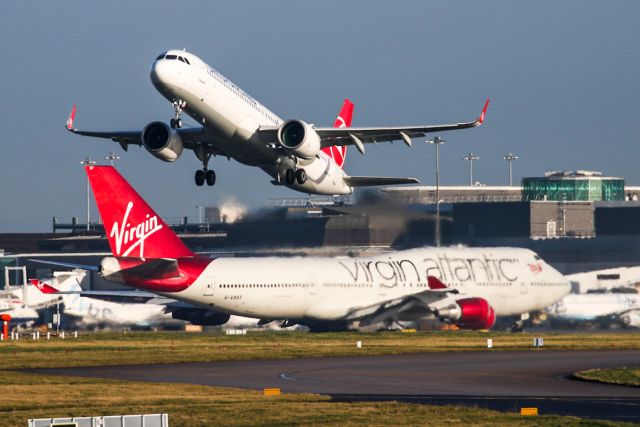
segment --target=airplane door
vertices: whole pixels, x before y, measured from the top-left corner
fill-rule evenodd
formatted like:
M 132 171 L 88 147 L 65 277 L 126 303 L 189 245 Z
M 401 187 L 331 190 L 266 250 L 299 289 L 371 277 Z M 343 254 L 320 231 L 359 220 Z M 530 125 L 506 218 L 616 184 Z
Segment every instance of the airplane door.
M 528 294 L 529 289 L 529 285 L 526 281 L 522 281 L 520 285 L 520 292 L 523 296 L 524 295 Z
M 204 286 L 204 290 L 203 295 L 206 296 L 213 296 L 214 294 L 215 283 L 215 279 L 213 276 L 209 276 Z

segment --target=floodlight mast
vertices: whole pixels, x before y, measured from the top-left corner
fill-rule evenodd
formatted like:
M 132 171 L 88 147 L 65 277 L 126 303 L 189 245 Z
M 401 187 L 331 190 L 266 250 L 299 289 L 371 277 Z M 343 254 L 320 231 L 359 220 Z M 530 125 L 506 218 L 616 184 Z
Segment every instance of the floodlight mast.
M 436 150 L 436 157 L 435 155 L 436 163 L 435 175 L 436 177 L 436 207 L 435 230 L 435 243 L 436 247 L 441 247 L 441 239 L 440 216 L 440 207 L 439 184 L 439 173 L 440 169 L 439 164 L 439 146 L 446 141 L 438 136 L 434 136 L 433 140 L 428 140 L 424 142 L 434 145 Z
M 473 161 L 475 160 L 479 160 L 480 158 L 479 156 L 473 153 L 468 153 L 463 159 L 467 161 L 469 161 L 470 166 L 469 185 L 473 187 Z
M 509 186 L 512 186 L 512 161 L 517 160 L 519 156 L 512 154 L 514 153 L 510 153 L 502 157 L 503 160 L 508 161 L 509 169 Z
M 114 160 L 119 160 L 120 158 L 119 156 L 112 152 L 109 152 L 107 156 L 105 156 L 105 160 L 107 160 L 109 161 L 111 166 L 113 166 L 114 162 Z

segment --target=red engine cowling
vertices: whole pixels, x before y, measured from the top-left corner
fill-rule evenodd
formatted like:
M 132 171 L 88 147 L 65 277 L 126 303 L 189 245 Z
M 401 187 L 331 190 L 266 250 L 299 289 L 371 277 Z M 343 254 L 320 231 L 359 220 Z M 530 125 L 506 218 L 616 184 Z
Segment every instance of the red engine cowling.
M 456 302 L 460 307 L 461 314 L 460 318 L 456 321 L 456 325 L 464 329 L 471 329 L 475 330 L 486 329 L 490 329 L 495 323 L 495 313 L 493 309 L 485 299 L 479 298 L 468 298 L 464 299 L 458 300 Z

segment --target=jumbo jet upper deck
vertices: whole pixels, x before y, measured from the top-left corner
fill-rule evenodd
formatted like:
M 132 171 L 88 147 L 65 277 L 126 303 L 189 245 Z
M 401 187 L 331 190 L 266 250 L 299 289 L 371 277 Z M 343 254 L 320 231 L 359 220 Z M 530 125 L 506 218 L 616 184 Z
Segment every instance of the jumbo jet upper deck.
M 416 178 L 398 178 L 367 176 L 350 176 L 343 170 L 347 146 L 353 145 L 364 155 L 366 143 L 402 141 L 410 147 L 413 138 L 423 137 L 428 133 L 477 127 L 482 124 L 488 104 L 487 100 L 480 116 L 474 121 L 446 125 L 385 127 L 351 127 L 354 105 L 346 99 L 332 127 L 318 127 L 299 119 L 283 120 L 195 55 L 184 50 L 169 50 L 157 56 L 151 67 L 150 77 L 154 86 L 173 106 L 174 114 L 168 124 L 162 121 L 154 121 L 140 130 L 128 131 L 91 131 L 79 130 L 74 127 L 76 110 L 74 106 L 67 122 L 67 129 L 75 134 L 112 139 L 126 151 L 130 145 L 144 146 L 152 155 L 166 162 L 176 161 L 186 149 L 193 151 L 203 167 L 195 172 L 195 181 L 198 186 L 215 184 L 216 176 L 209 163 L 212 156 L 223 156 L 247 165 L 262 168 L 271 178 L 274 185 L 282 185 L 306 193 L 331 195 L 350 194 L 354 187 L 395 184 L 417 183 Z M 194 127 L 183 127 L 183 112 L 199 124 Z

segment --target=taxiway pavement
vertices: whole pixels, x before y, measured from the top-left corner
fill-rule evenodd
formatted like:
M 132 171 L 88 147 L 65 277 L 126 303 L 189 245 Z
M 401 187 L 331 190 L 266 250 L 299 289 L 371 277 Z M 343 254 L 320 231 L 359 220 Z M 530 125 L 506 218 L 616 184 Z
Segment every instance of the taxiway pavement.
M 524 406 L 540 407 L 540 412 L 640 422 L 640 388 L 610 385 L 575 380 L 570 378 L 575 371 L 593 368 L 640 367 L 640 350 L 610 350 L 562 351 L 541 349 L 526 351 L 505 351 L 457 352 L 366 356 L 309 358 L 122 366 L 47 369 L 34 370 L 48 374 L 149 381 L 187 383 L 254 389 L 278 387 L 285 392 L 302 392 L 328 394 L 339 401 L 388 400 L 436 404 L 462 404 L 512 411 Z

